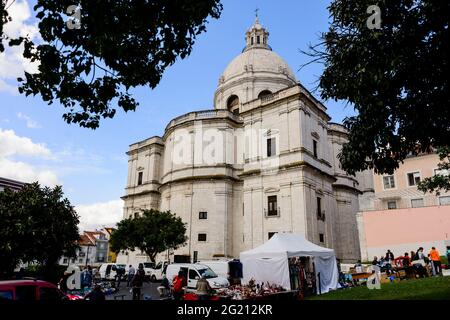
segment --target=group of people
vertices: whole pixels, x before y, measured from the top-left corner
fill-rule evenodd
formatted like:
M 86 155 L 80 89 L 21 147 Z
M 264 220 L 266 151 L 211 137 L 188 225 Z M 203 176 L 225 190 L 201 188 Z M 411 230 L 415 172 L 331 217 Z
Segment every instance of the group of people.
M 414 268 L 419 276 L 423 277 L 427 276 L 427 271 L 426 267 L 430 266 L 433 275 L 438 275 L 442 274 L 441 261 L 440 255 L 437 249 L 433 246 L 427 255 L 424 252 L 424 248 L 420 247 L 417 251 L 405 252 L 404 255 L 396 258 L 394 258 L 394 254 L 388 249 L 385 255 L 379 259 L 375 256 L 372 262 L 372 265 L 375 265 L 381 268 L 381 270 L 392 270 L 392 267 L 401 267 L 406 268 L 410 267 Z M 447 246 L 446 256 L 450 262 L 450 246 Z
M 100 284 L 96 281 L 101 277 L 96 269 L 93 270 L 91 266 L 87 266 L 81 273 L 80 285 L 82 289 L 88 288 L 92 288 L 92 290 L 84 296 L 84 299 L 95 300 L 105 300 L 105 295 Z M 143 264 L 140 264 L 137 270 L 130 265 L 127 282 L 127 287 L 131 287 L 133 300 L 140 300 L 143 283 L 146 279 Z M 67 281 L 74 271 L 71 273 L 66 271 L 59 282 L 60 289 L 64 292 L 68 292 Z M 116 268 L 116 275 L 117 287 L 120 287 L 121 280 L 125 272 L 125 268 Z
M 170 292 L 175 300 L 182 300 L 184 293 L 184 289 L 187 285 L 187 280 L 185 275 L 181 269 L 174 278 L 172 282 L 172 289 L 168 279 L 164 276 L 160 286 L 158 290 L 161 296 L 170 296 Z M 208 300 L 213 290 L 210 285 L 206 278 L 202 277 L 197 281 L 196 289 L 196 293 L 199 300 Z
M 95 268 L 94 271 L 91 266 L 87 266 L 81 273 L 81 289 L 92 288 L 92 290 L 84 296 L 84 299 L 95 300 L 105 300 L 105 293 L 104 293 L 101 285 L 97 282 L 98 272 Z M 170 284 L 168 277 L 164 276 L 160 286 L 158 287 L 161 297 L 168 297 L 172 296 L 176 300 L 181 300 L 184 294 L 185 288 L 187 285 L 187 279 L 185 274 L 180 270 Z M 136 270 L 131 264 L 129 267 L 127 279 L 127 287 L 131 288 L 133 300 L 140 300 L 143 283 L 149 281 L 146 278 L 143 264 L 141 262 Z M 206 278 L 202 277 L 197 281 L 196 292 L 199 300 L 208 300 L 213 291 L 209 283 Z M 68 292 L 67 282 L 68 278 L 74 273 L 65 272 L 59 284 L 61 290 Z M 125 274 L 118 270 L 126 270 L 123 268 L 116 268 L 116 275 L 117 287 L 120 287 L 120 283 L 124 275 Z

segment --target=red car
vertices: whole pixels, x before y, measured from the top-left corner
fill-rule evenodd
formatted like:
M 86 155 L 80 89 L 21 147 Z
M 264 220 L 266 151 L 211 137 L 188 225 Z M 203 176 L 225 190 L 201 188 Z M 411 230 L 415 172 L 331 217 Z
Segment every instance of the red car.
M 68 297 L 58 288 L 53 284 L 45 281 L 37 280 L 9 280 L 5 281 L 0 281 L 0 300 L 18 300 L 23 301 L 46 300 L 68 300 Z

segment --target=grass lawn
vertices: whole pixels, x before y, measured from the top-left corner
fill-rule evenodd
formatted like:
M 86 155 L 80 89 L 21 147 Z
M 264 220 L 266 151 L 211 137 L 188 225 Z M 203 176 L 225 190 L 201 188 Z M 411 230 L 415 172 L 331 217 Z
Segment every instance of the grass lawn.
M 364 286 L 348 289 L 344 289 L 325 294 L 318 296 L 310 297 L 309 300 L 411 300 L 415 299 L 420 300 L 450 300 L 450 276 L 445 277 L 440 277 L 411 280 L 404 280 L 400 282 L 394 283 L 381 284 L 381 289 L 375 289 L 371 290 Z

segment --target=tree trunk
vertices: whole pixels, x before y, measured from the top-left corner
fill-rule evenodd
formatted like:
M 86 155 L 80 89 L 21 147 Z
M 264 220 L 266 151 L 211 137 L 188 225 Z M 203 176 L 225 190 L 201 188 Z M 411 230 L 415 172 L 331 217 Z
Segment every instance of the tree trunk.
M 149 257 L 152 263 L 156 263 L 155 259 L 156 257 L 156 253 L 152 251 L 146 251 L 146 253 Z

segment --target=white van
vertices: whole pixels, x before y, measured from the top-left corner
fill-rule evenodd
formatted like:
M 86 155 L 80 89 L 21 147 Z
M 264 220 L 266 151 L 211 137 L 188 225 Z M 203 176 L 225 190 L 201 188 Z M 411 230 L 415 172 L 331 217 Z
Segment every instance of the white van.
M 156 265 L 152 262 L 142 262 L 143 268 L 144 268 L 145 276 L 148 278 L 150 278 L 153 270 L 154 270 L 155 266 Z M 137 265 L 136 268 L 137 271 L 139 265 Z
M 161 281 L 163 278 L 166 267 L 170 264 L 169 263 L 168 261 L 160 261 L 152 268 L 148 269 L 149 273 L 148 274 L 149 277 L 152 282 Z M 147 274 L 147 269 L 146 271 L 146 276 Z
M 199 263 L 203 264 L 209 267 L 219 276 L 228 279 L 230 271 L 229 268 L 229 261 L 232 261 L 230 260 L 211 260 L 207 261 L 199 261 Z
M 204 277 L 210 284 L 211 288 L 215 289 L 227 287 L 230 285 L 227 279 L 223 277 L 219 277 L 213 270 L 206 265 L 197 263 L 196 264 L 186 263 L 181 263 L 179 264 L 170 264 L 168 265 L 165 273 L 170 283 L 171 283 L 180 270 L 183 272 L 187 279 L 187 287 L 191 289 L 195 289 L 198 281 L 200 277 Z
M 117 268 L 121 268 L 125 269 L 125 275 L 127 275 L 129 269 L 128 265 L 124 264 L 110 263 L 105 263 L 100 266 L 99 271 L 102 280 L 103 279 L 110 280 L 114 280 L 116 275 L 116 272 Z
M 143 265 L 146 277 L 152 281 L 153 282 L 159 281 L 163 279 L 163 275 L 165 267 L 170 263 L 167 261 L 161 261 L 156 264 L 152 262 L 144 262 L 142 263 Z

